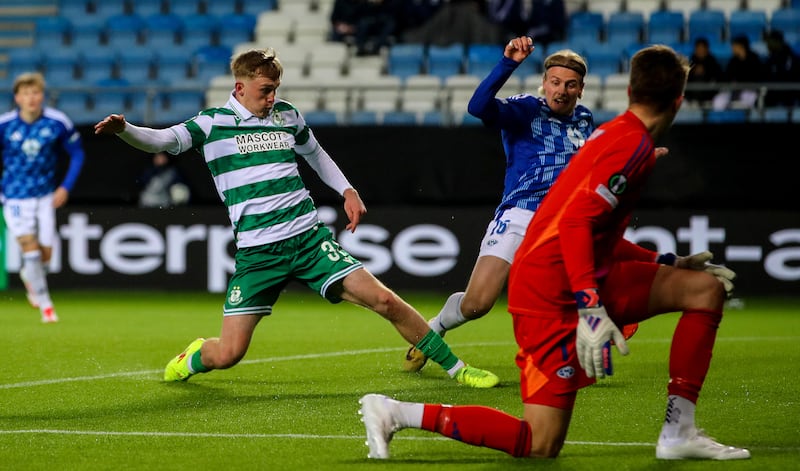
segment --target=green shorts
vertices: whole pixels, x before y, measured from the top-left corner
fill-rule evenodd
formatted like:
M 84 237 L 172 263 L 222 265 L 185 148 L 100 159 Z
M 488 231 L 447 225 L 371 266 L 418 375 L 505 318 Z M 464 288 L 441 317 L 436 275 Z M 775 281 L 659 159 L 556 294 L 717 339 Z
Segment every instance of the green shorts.
M 343 280 L 349 274 L 363 267 L 362 263 L 353 257 L 340 246 L 329 229 L 321 223 L 312 229 L 288 239 L 260 246 L 237 249 L 235 257 L 235 271 L 229 282 L 223 313 L 225 316 L 250 314 L 261 315 L 269 315 L 281 292 L 291 280 L 296 280 L 302 282 L 333 303 L 340 303 L 339 290 L 330 288 Z

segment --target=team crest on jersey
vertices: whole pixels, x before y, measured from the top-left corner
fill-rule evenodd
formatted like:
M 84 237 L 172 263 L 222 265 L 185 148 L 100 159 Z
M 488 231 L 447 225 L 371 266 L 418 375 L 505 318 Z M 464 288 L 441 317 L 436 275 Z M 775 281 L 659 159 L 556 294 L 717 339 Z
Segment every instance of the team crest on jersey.
M 230 293 L 229 298 L 228 300 L 231 305 L 236 305 L 242 302 L 243 299 L 242 296 L 241 290 L 239 286 L 235 286 L 231 289 Z
M 556 371 L 557 376 L 563 379 L 568 379 L 574 376 L 575 372 L 575 371 L 574 367 L 570 366 L 565 366 Z
M 627 186 L 627 177 L 622 174 L 615 174 L 610 177 L 608 184 L 608 187 L 612 194 L 616 195 L 620 195 L 626 190 Z
M 41 144 L 38 140 L 32 139 L 27 139 L 21 144 L 21 149 L 25 154 L 29 160 L 35 159 L 37 155 L 39 155 L 41 148 Z
M 272 122 L 276 125 L 281 126 L 285 124 L 285 120 L 282 113 L 280 111 L 273 109 L 271 118 Z

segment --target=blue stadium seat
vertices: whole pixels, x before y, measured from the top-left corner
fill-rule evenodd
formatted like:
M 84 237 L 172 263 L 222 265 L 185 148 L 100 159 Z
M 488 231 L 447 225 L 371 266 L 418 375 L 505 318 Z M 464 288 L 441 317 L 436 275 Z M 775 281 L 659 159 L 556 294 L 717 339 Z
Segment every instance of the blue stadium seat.
M 728 21 L 729 37 L 733 38 L 743 34 L 748 37 L 751 43 L 762 40 L 768 26 L 767 17 L 765 11 L 755 10 L 736 10 L 731 13 Z
M 92 3 L 93 9 L 93 15 L 102 21 L 113 16 L 124 15 L 126 14 L 126 8 L 127 0 L 97 0 Z
M 45 48 L 49 48 L 54 49 L 63 47 L 68 40 L 69 34 L 71 27 L 71 23 L 66 17 L 57 15 L 38 18 L 35 24 L 35 46 L 40 49 Z
M 727 42 L 717 41 L 713 41 L 709 43 L 709 50 L 711 54 L 715 56 L 721 67 L 724 69 L 732 56 L 732 51 L 731 44 Z
M 683 14 L 679 11 L 661 10 L 652 13 L 649 18 L 648 23 L 648 40 L 650 43 L 671 44 L 682 42 L 684 33 L 685 21 Z
M 392 75 L 398 76 L 404 79 L 409 76 L 420 74 L 425 60 L 425 50 L 423 44 L 416 44 L 406 43 L 404 44 L 396 44 L 390 47 L 388 52 L 387 63 L 388 73 Z
M 605 21 L 602 13 L 589 11 L 579 11 L 572 14 L 569 19 L 567 32 L 567 36 L 570 42 L 575 42 L 585 44 L 592 41 L 596 42 L 600 40 L 605 30 Z
M 105 32 L 108 46 L 119 48 L 132 48 L 140 45 L 140 32 L 144 29 L 145 24 L 141 17 L 137 15 L 115 15 L 108 17 L 105 23 Z
M 417 125 L 417 117 L 416 113 L 407 111 L 389 111 L 383 114 L 383 125 L 400 126 L 412 126 Z
M 724 12 L 720 10 L 695 10 L 690 13 L 688 21 L 688 26 L 689 42 L 693 43 L 698 37 L 706 37 L 710 42 L 721 41 L 726 38 L 724 36 L 727 24 Z
M 73 25 L 70 34 L 70 45 L 87 51 L 97 48 L 103 44 L 104 26 L 100 23 L 90 21 L 86 21 L 84 17 L 83 22 L 73 20 Z
M 619 115 L 619 111 L 600 109 L 593 109 L 592 113 L 595 125 L 599 125 L 609 121 Z
M 205 108 L 205 91 L 199 90 L 175 89 L 164 93 L 163 97 L 166 101 L 169 107 L 184 107 L 193 109 L 195 114 Z
M 485 77 L 503 57 L 504 46 L 493 44 L 470 44 L 467 49 L 466 73 L 481 77 Z
M 241 13 L 243 13 L 257 16 L 262 13 L 266 11 L 271 11 L 276 9 L 278 4 L 276 0 L 248 0 L 241 3 Z
M 459 42 L 448 46 L 439 46 L 433 45 L 429 46 L 427 54 L 427 73 L 441 78 L 442 79 L 452 75 L 457 75 L 461 73 L 464 64 L 465 46 Z
M 132 4 L 133 13 L 137 14 L 142 17 L 145 18 L 149 16 L 163 13 L 164 8 L 163 0 L 134 0 Z
M 708 111 L 705 118 L 707 123 L 711 123 L 715 124 L 722 123 L 743 123 L 747 121 L 748 110 L 742 109 L 729 109 L 725 110 L 712 110 Z
M 129 81 L 132 85 L 139 86 L 148 84 L 154 78 L 153 69 L 155 61 L 155 51 L 148 47 L 135 47 L 131 48 L 117 49 L 118 62 L 117 63 L 119 76 Z
M 444 113 L 438 110 L 425 111 L 422 117 L 421 125 L 426 126 L 444 126 L 447 122 L 445 118 Z
M 190 49 L 198 49 L 205 46 L 214 45 L 216 40 L 216 36 L 220 25 L 219 21 L 215 16 L 200 14 L 183 16 L 184 28 L 181 35 L 181 41 L 183 46 Z
M 607 43 L 599 43 L 595 47 L 585 50 L 585 56 L 588 67 L 592 74 L 598 75 L 604 78 L 609 75 L 620 73 L 622 69 L 623 52 L 618 45 Z
M 237 0 L 214 0 L 209 2 L 206 2 L 205 6 L 206 8 L 205 13 L 217 16 L 223 16 L 230 15 L 236 13 L 238 9 Z
M 230 63 L 232 52 L 231 47 L 219 46 L 205 46 L 197 50 L 194 57 L 195 70 L 194 75 L 196 79 L 202 82 L 207 82 L 216 76 L 229 74 L 230 70 Z
M 311 126 L 333 126 L 338 124 L 338 115 L 336 112 L 328 110 L 313 110 L 303 114 L 305 121 Z
M 95 48 L 94 50 L 84 53 L 81 70 L 81 79 L 88 83 L 94 83 L 103 80 L 113 78 L 117 59 L 116 55 L 116 51 L 106 48 Z
M 484 124 L 482 120 L 472 115 L 465 111 L 460 117 L 457 124 L 464 126 L 483 126 Z
M 89 8 L 90 0 L 71 0 L 67 1 L 58 1 L 58 15 L 66 18 L 70 20 L 85 18 L 89 13 Z
M 143 43 L 157 50 L 173 47 L 178 43 L 183 31 L 184 25 L 183 21 L 180 16 L 173 14 L 155 14 L 144 17 Z
M 79 73 L 82 62 L 82 52 L 76 48 L 62 47 L 58 49 L 49 48 L 45 49 L 40 48 L 44 72 L 48 85 L 57 87 L 74 86 L 79 83 L 78 78 Z
M 373 126 L 378 124 L 378 115 L 376 111 L 366 110 L 353 111 L 349 116 L 348 119 L 349 124 L 359 126 Z
M 192 63 L 192 57 L 184 50 L 177 48 L 161 49 L 156 51 L 155 64 L 155 79 L 174 85 L 177 85 L 186 80 L 189 76 Z
M 220 29 L 224 27 L 224 31 L 220 30 L 218 44 L 229 47 L 233 49 L 237 44 L 249 42 L 253 41 L 257 19 L 254 15 L 233 13 L 219 16 Z
M 786 8 L 773 11 L 770 21 L 770 30 L 780 30 L 784 35 L 784 39 L 790 44 L 797 44 L 800 40 L 800 8 Z
M 643 37 L 643 33 L 645 25 L 645 20 L 642 12 L 634 12 L 615 12 L 610 15 L 606 27 L 607 34 L 606 38 L 607 42 L 619 46 L 624 47 L 630 44 L 642 42 Z
M 43 71 L 43 58 L 41 54 L 38 50 L 32 50 L 20 48 L 12 50 L 8 53 L 7 74 L 12 77 L 15 77 L 21 73 L 39 71 Z
M 89 98 L 88 92 L 81 90 L 63 90 L 58 92 L 55 105 L 59 109 L 68 115 L 73 122 L 78 125 L 93 123 L 97 121 L 92 121 L 86 114 L 88 108 Z
M 202 4 L 202 0 L 165 0 L 168 7 L 168 12 L 183 16 L 188 16 L 201 13 L 200 6 Z

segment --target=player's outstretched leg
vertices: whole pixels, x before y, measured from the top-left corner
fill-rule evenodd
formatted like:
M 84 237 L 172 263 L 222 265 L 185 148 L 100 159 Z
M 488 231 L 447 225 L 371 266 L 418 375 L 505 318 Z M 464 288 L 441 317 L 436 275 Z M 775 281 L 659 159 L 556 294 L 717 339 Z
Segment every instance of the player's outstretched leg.
M 465 295 L 464 291 L 451 294 L 443 307 L 437 315 L 428 321 L 430 328 L 443 337 L 448 330 L 455 328 L 467 322 L 461 311 L 461 303 Z M 418 372 L 424 367 L 428 359 L 422 352 L 411 344 L 405 355 L 402 367 L 404 371 L 413 372 Z
M 198 338 L 188 345 L 184 351 L 172 359 L 166 366 L 164 373 L 164 381 L 185 381 L 197 372 L 192 367 L 192 357 L 199 352 L 205 340 L 204 338 Z

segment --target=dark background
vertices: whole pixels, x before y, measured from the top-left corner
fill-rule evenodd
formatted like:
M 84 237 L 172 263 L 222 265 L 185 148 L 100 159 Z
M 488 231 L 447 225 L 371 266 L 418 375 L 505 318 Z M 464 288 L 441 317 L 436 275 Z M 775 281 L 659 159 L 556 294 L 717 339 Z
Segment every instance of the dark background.
M 502 191 L 504 159 L 499 133 L 480 126 L 447 127 L 322 127 L 314 129 L 315 135 L 360 193 L 368 208 L 378 205 L 419 205 L 432 206 L 497 205 Z M 796 124 L 749 123 L 709 125 L 675 125 L 658 144 L 670 148 L 670 155 L 659 160 L 639 206 L 643 209 L 767 209 L 796 211 L 799 199 L 797 195 L 800 166 L 795 144 L 800 127 Z M 135 150 L 114 136 L 95 136 L 91 127 L 80 128 L 87 155 L 85 165 L 71 198 L 71 205 L 131 205 L 136 203 L 138 192 L 137 179 L 150 161 L 148 154 Z M 176 159 L 192 190 L 192 205 L 220 204 L 205 164 L 198 153 L 190 151 Z M 307 185 L 318 204 L 338 204 L 339 198 L 306 167 L 301 166 Z

